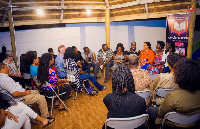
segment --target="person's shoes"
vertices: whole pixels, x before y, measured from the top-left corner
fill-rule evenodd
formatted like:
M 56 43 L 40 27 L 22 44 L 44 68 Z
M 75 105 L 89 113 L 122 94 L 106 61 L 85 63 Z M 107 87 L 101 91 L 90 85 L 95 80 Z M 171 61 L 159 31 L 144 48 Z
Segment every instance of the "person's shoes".
M 103 87 L 103 91 L 104 90 L 107 88 L 107 84 L 106 83 Z
M 48 122 L 47 125 L 44 126 L 43 128 L 44 128 L 50 125 L 52 123 L 55 121 L 55 118 L 48 117 L 47 119 L 49 120 Z M 51 120 L 52 120 L 52 121 Z M 51 121 L 51 122 L 50 121 Z
M 96 81 L 99 77 L 95 77 Z
M 106 77 L 104 80 L 104 83 L 107 83 L 108 79 Z

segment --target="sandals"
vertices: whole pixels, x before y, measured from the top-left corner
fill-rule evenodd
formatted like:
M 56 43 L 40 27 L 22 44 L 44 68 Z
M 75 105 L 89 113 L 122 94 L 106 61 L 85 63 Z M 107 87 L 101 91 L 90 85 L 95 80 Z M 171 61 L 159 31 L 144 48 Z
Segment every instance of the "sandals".
M 48 124 L 43 127 L 44 128 L 48 126 L 55 121 L 55 118 L 48 117 L 47 119 L 49 119 L 48 123 L 46 123 Z M 53 121 L 51 123 L 50 120 L 51 120 L 53 119 Z
M 57 108 L 59 110 L 66 110 L 66 108 L 59 108 L 61 107 Z

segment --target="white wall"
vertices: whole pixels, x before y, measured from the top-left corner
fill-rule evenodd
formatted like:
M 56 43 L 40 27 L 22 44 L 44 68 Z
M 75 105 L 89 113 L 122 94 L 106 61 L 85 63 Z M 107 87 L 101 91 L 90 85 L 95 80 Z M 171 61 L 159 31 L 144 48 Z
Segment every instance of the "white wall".
M 122 25 L 124 26 L 111 26 L 110 29 L 111 29 L 110 32 L 110 47 L 114 52 L 116 49 L 116 47 L 118 43 L 123 43 L 125 49 L 126 51 L 129 47 L 128 36 L 129 36 L 128 31 L 128 26 Z
M 83 52 L 83 47 L 87 46 L 94 52 L 97 54 L 98 50 L 101 48 L 102 44 L 106 43 L 105 25 L 101 25 L 95 26 L 79 26 L 73 27 L 75 26 L 68 27 L 70 26 L 59 28 L 49 28 L 37 29 L 17 31 L 15 32 L 17 56 L 19 58 L 21 54 L 25 53 L 30 50 L 37 51 L 39 57 L 44 53 L 48 52 L 48 48 L 53 48 L 55 54 L 59 54 L 58 53 L 57 49 L 59 45 L 64 45 L 67 47 L 72 46 L 76 46 L 79 51 Z M 152 45 L 153 50 L 155 50 L 156 42 L 157 40 L 161 40 L 165 41 L 165 28 L 157 27 L 151 27 L 137 26 L 131 27 L 127 25 L 112 25 L 110 29 L 110 34 L 111 50 L 115 51 L 117 43 L 123 43 L 126 51 L 130 46 L 129 40 L 135 38 L 134 40 L 137 42 L 137 49 L 143 49 L 143 41 L 150 41 Z M 9 32 L 0 33 L 0 49 L 4 44 L 7 48 L 7 50 L 11 50 L 10 39 Z M 19 64 L 19 59 L 18 62 Z
M 97 53 L 102 46 L 102 44 L 105 44 L 106 42 L 105 26 L 90 26 L 86 27 L 86 32 L 85 30 L 86 36 L 85 38 L 86 42 L 85 46 L 84 46 L 80 49 L 78 50 L 83 51 L 83 47 L 87 46 L 88 47 L 94 52 L 95 52 L 97 56 Z
M 152 50 L 155 50 L 156 48 L 157 41 L 162 41 L 166 42 L 166 28 L 160 27 L 151 27 L 139 26 L 135 26 L 134 28 L 135 40 L 137 44 L 137 48 L 138 50 L 142 50 L 143 48 L 143 44 L 146 40 L 147 41 L 151 43 Z

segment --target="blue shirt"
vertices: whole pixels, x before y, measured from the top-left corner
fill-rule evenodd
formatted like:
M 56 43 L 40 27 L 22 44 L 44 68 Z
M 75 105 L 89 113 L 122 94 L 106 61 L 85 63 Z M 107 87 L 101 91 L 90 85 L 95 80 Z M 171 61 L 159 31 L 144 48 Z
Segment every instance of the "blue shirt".
M 67 74 L 64 67 L 64 59 L 63 61 L 64 54 L 60 54 L 60 52 L 55 59 L 55 67 L 59 67 L 63 69 L 63 71 L 57 72 L 57 75 L 61 78 L 63 78 L 67 76 Z
M 30 68 L 30 72 L 31 76 L 37 76 L 38 71 L 38 67 L 33 65 L 31 65 Z

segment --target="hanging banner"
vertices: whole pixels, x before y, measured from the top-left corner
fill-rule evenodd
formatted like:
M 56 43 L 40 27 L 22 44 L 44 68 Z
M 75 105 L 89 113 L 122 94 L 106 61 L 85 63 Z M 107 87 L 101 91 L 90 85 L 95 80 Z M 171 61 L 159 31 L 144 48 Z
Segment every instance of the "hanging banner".
M 189 24 L 191 16 L 191 14 L 168 14 L 166 18 L 166 40 L 167 42 L 171 42 L 175 43 L 176 50 L 178 50 L 181 56 L 185 57 L 187 53 L 188 40 L 189 36 Z

